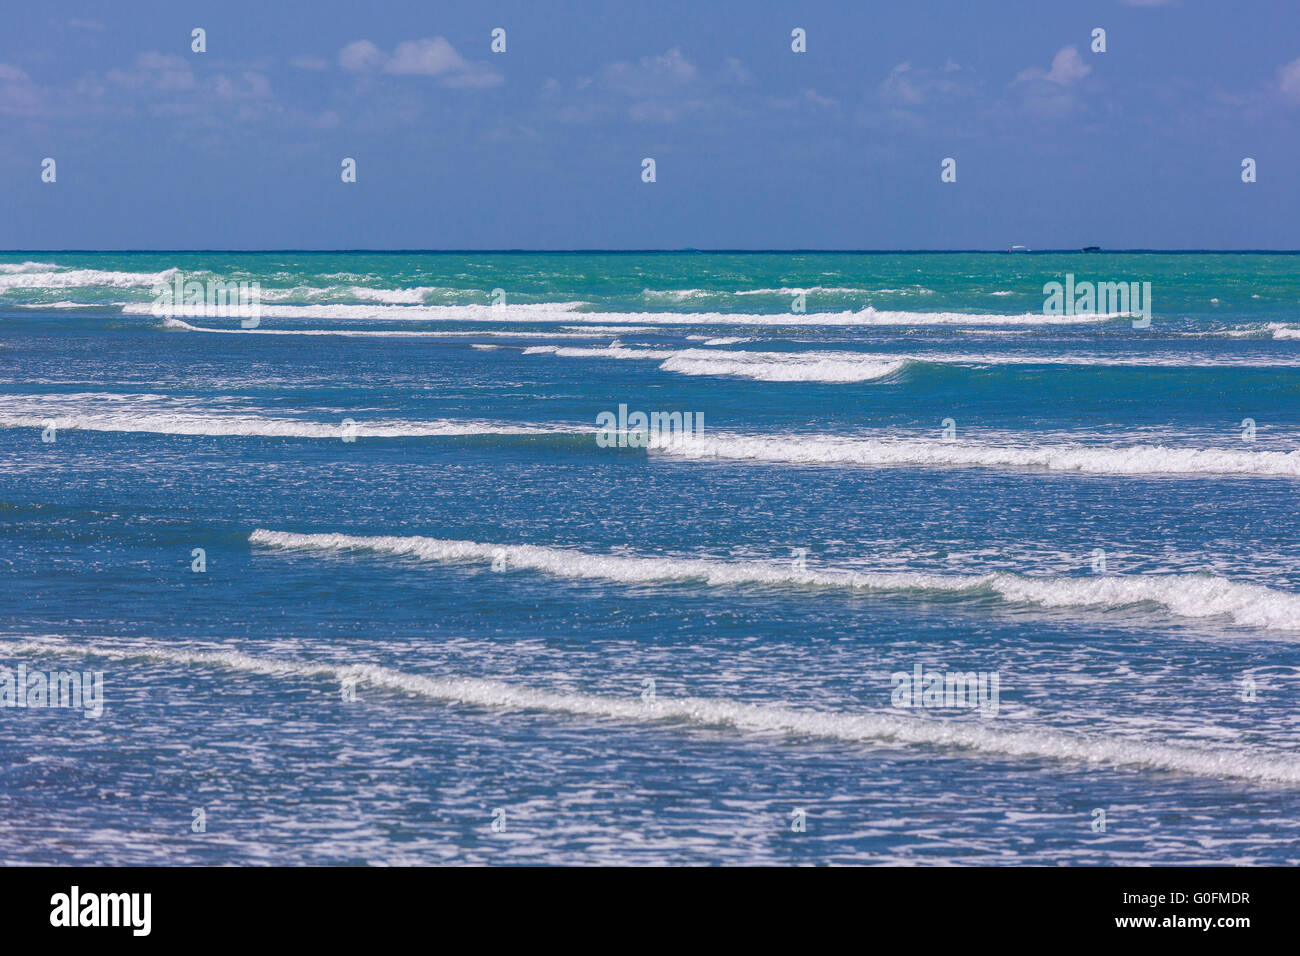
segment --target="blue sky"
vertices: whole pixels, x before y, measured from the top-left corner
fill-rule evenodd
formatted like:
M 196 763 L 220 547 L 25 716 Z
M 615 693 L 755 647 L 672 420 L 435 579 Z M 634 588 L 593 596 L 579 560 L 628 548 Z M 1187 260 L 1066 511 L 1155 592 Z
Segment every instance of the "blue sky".
M 888 3 L 596 2 L 150 2 L 10 4 L 0 48 L 0 248 L 99 248 L 1004 248 L 1016 242 L 1037 248 L 1300 248 L 1300 8 L 1295 1 L 909 2 Z M 957 183 L 939 181 L 943 158 L 957 159 Z M 340 181 L 342 158 L 357 159 L 357 183 Z M 1258 182 L 1241 183 L 1242 158 L 1257 160 Z M 57 161 L 57 183 L 41 183 L 43 158 Z M 194 27 L 206 29 L 207 53 L 190 51 Z M 790 50 L 795 27 L 807 30 L 807 53 Z M 506 53 L 491 52 L 491 31 L 506 29 Z M 640 180 L 644 157 L 656 159 L 657 182 Z M 1090 51 L 1095 27 L 1106 29 L 1106 53 Z

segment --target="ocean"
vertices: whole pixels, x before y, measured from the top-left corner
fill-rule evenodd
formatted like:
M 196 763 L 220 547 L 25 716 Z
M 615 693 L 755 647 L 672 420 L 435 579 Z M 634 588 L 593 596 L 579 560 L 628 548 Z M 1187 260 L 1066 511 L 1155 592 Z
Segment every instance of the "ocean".
M 1300 861 L 1300 259 L 1291 254 L 411 253 L 38 253 L 0 255 L 0 861 L 10 864 L 1294 864 Z M 170 290 L 241 281 L 257 300 L 252 316 L 165 302 Z M 1073 297 L 1108 283 L 1107 304 Z

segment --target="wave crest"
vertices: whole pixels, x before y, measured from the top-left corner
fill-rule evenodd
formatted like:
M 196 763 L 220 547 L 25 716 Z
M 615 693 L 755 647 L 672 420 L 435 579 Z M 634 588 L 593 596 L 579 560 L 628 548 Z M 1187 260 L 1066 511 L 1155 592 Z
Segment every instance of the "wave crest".
M 219 668 L 283 679 L 354 680 L 366 685 L 430 699 L 493 710 L 532 711 L 628 722 L 725 728 L 744 733 L 820 738 L 847 742 L 937 746 L 1017 758 L 1046 759 L 1090 765 L 1122 766 L 1287 785 L 1300 785 L 1300 761 L 1293 755 L 1275 751 L 1222 750 L 1118 736 L 1031 728 L 1001 729 L 984 722 L 904 717 L 881 710 L 855 713 L 811 710 L 717 698 L 657 696 L 652 700 L 539 689 L 492 679 L 422 675 L 376 665 L 309 663 L 253 656 L 237 652 L 182 651 L 153 645 L 116 647 L 44 641 L 6 642 L 11 652 L 28 655 L 58 653 L 122 660 L 136 659 Z
M 1081 445 L 998 445 L 895 439 L 808 436 L 684 435 L 666 433 L 652 437 L 650 449 L 658 454 L 695 460 L 720 459 L 807 465 L 1026 468 L 1087 474 L 1189 476 L 1220 475 L 1300 478 L 1300 452 L 1248 452 L 1216 448 L 1181 448 L 1152 445 L 1105 447 Z
M 971 596 L 995 595 L 1008 602 L 1056 608 L 1120 608 L 1152 603 L 1182 618 L 1228 617 L 1238 625 L 1284 630 L 1300 630 L 1300 595 L 1206 574 L 1173 574 L 1089 577 L 1034 577 L 1003 572 L 979 575 L 901 571 L 881 572 L 815 571 L 754 561 L 726 562 L 710 559 L 591 554 L 574 550 L 528 545 L 506 546 L 480 542 L 412 536 L 356 536 L 336 533 L 308 534 L 257 529 L 248 538 L 253 545 L 292 550 L 362 551 L 412 557 L 431 562 L 503 561 L 507 568 L 523 568 L 571 579 L 598 579 L 628 584 L 701 582 L 710 586 L 761 585 L 849 589 L 883 592 L 924 592 Z

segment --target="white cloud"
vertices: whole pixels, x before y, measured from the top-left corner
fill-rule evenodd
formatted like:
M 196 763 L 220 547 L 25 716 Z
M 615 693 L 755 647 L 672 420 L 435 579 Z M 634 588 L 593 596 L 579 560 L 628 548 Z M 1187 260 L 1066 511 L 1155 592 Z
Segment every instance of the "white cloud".
M 813 89 L 805 89 L 803 92 L 803 99 L 814 106 L 826 108 L 837 106 L 838 102 L 836 99 L 823 96 L 819 94 Z
M 722 82 L 744 85 L 752 83 L 754 78 L 752 73 L 737 58 L 729 57 L 724 62 L 722 73 Z
M 1068 86 L 1076 83 L 1091 72 L 1091 67 L 1084 62 L 1077 48 L 1072 45 L 1060 49 L 1052 60 L 1051 69 L 1045 72 L 1039 68 L 1028 68 L 1017 75 L 1015 83 L 1038 80 L 1050 82 L 1062 86 Z
M 441 85 L 457 88 L 483 88 L 499 85 L 505 80 L 502 75 L 480 64 L 474 64 L 464 59 L 444 37 L 437 37 L 400 42 L 390 56 L 369 40 L 359 40 L 345 46 L 339 53 L 339 64 L 344 70 L 355 73 L 383 73 L 398 75 L 439 77 Z
M 138 55 L 134 70 L 109 70 L 105 76 L 111 83 L 129 89 L 147 89 L 159 92 L 181 92 L 193 89 L 196 83 L 188 62 L 183 57 L 151 51 Z
M 0 114 L 15 115 L 33 115 L 40 112 L 43 100 L 39 89 L 26 72 L 19 68 L 10 64 L 0 63 Z
M 386 57 L 375 44 L 367 40 L 359 40 L 345 46 L 340 52 L 338 59 L 341 67 L 350 72 L 369 72 L 379 69 L 385 61 Z
M 424 39 L 399 43 L 390 59 L 384 66 L 385 72 L 396 74 L 425 75 L 436 76 L 451 72 L 459 72 L 467 69 L 468 64 L 442 36 L 431 39 Z
M 270 96 L 271 90 L 269 78 L 264 74 L 254 71 L 245 71 L 234 77 L 220 73 L 212 79 L 209 86 L 218 98 L 228 100 L 263 99 Z
M 1300 58 L 1278 68 L 1278 84 L 1282 93 L 1289 98 L 1300 101 Z
M 622 61 L 609 64 L 605 67 L 601 76 L 602 85 L 627 94 L 637 96 L 652 96 L 692 82 L 698 75 L 698 69 L 684 57 L 680 49 L 674 48 L 661 55 L 643 57 L 636 63 Z
M 717 70 L 702 71 L 687 59 L 679 48 L 672 48 L 662 54 L 643 57 L 635 61 L 619 61 L 608 63 L 594 74 L 580 77 L 573 82 L 571 96 L 566 86 L 552 79 L 543 86 L 543 96 L 561 122 L 589 123 L 601 118 L 621 116 L 639 123 L 671 123 L 689 115 L 702 115 L 722 108 L 752 81 L 752 76 L 740 61 L 734 58 L 725 59 Z
M 935 99 L 956 99 L 967 95 L 969 91 L 961 76 L 957 76 L 963 69 L 949 58 L 941 69 L 914 69 L 910 62 L 904 62 L 895 66 L 879 87 L 879 94 L 884 101 L 898 107 L 914 107 Z
M 881 95 L 886 99 L 902 105 L 918 105 L 924 102 L 924 94 L 911 80 L 909 74 L 912 69 L 910 62 L 905 62 L 895 66 L 880 87 Z
M 643 57 L 636 62 L 620 61 L 607 64 L 598 77 L 582 82 L 580 86 L 593 85 L 598 89 L 626 98 L 626 117 L 634 122 L 673 123 L 685 115 L 705 111 L 710 107 L 702 98 L 711 84 L 699 82 L 702 76 L 696 66 L 687 60 L 679 48 L 673 48 L 660 55 Z M 736 67 L 744 68 L 737 62 L 724 70 L 724 82 L 734 82 L 737 76 Z

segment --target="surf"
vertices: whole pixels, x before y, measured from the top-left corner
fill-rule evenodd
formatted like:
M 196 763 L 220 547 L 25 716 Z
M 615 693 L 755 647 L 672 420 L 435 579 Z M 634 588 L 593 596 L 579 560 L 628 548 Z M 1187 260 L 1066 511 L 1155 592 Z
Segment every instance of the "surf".
M 141 660 L 216 668 L 284 680 L 329 680 L 331 684 L 356 683 L 430 700 L 496 711 L 523 711 L 678 728 L 722 728 L 743 734 L 821 739 L 848 743 L 932 747 L 1029 760 L 1044 759 L 1087 766 L 1123 767 L 1291 786 L 1300 785 L 1300 760 L 1287 753 L 1270 750 L 1227 750 L 1108 735 L 1034 728 L 999 729 L 982 722 L 901 717 L 884 711 L 838 712 L 743 702 L 727 698 L 682 697 L 622 698 L 587 693 L 554 691 L 492 679 L 423 675 L 372 664 L 310 663 L 248 655 L 233 651 L 183 651 L 156 646 L 73 645 L 54 641 L 5 642 L 13 654 L 69 654 L 119 660 Z
M 541 303 L 420 305 L 408 304 L 359 304 L 324 303 L 313 305 L 268 304 L 261 307 L 265 317 L 332 319 L 385 319 L 389 320 L 507 322 L 521 321 L 617 325 L 668 326 L 684 325 L 701 326 L 854 327 L 889 326 L 1021 326 L 1076 325 L 1106 322 L 1125 317 L 1119 314 L 1072 315 L 1051 317 L 1036 313 L 1009 315 L 988 313 L 883 311 L 870 307 L 854 311 L 812 313 L 633 312 L 592 310 L 588 302 L 576 300 Z M 144 314 L 151 310 L 147 303 L 126 303 L 121 306 L 126 314 Z
M 334 422 L 275 416 L 232 407 L 217 411 L 199 410 L 200 400 L 150 394 L 80 393 L 55 395 L 0 395 L 0 427 L 70 430 L 188 436 L 330 439 L 455 437 L 489 435 L 565 435 L 591 433 L 591 429 L 574 426 L 445 419 L 422 421 L 380 418 L 356 420 L 342 417 Z
M 1050 608 L 1112 610 L 1152 604 L 1179 618 L 1226 618 L 1234 624 L 1271 630 L 1300 631 L 1300 595 L 1208 574 L 1183 573 L 1093 577 L 1035 576 L 1008 573 L 962 574 L 913 571 L 861 572 L 842 570 L 815 570 L 759 561 L 724 561 L 708 558 L 636 556 L 592 553 L 537 545 L 508 545 L 418 536 L 359 536 L 336 533 L 298 533 L 256 528 L 248 537 L 251 545 L 273 549 L 387 554 L 438 563 L 488 562 L 497 569 L 523 569 L 574 580 L 595 579 L 626 584 L 700 583 L 712 587 L 756 585 L 803 589 L 836 589 L 863 592 L 937 594 L 971 598 L 994 595 L 1006 603 Z
M 722 460 L 779 464 L 863 467 L 896 467 L 1018 469 L 1065 473 L 1122 476 L 1202 477 L 1224 475 L 1260 478 L 1300 478 L 1300 451 L 1240 451 L 1223 448 L 1198 448 L 1157 445 L 1103 446 L 1099 445 L 1034 443 L 1022 445 L 921 440 L 907 438 L 803 435 L 753 435 L 716 433 L 708 436 L 659 435 L 648 446 L 652 453 L 685 460 Z

